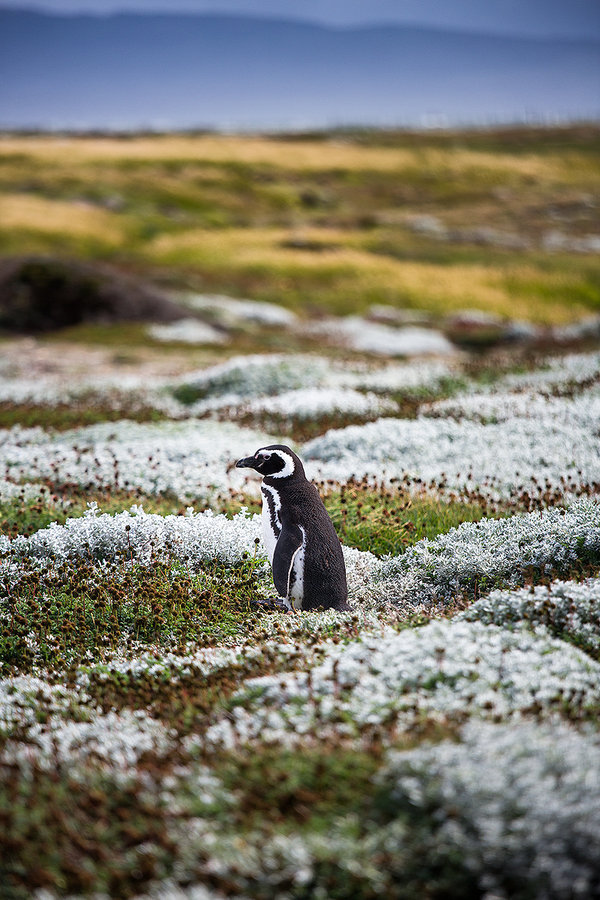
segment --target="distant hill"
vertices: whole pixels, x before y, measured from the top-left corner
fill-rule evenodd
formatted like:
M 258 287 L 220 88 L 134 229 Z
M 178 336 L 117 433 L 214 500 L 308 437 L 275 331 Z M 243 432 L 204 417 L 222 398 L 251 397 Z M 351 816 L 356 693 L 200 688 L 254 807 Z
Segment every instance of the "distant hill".
M 155 128 L 282 129 L 356 124 L 381 125 L 487 124 L 533 118 L 600 118 L 600 41 L 523 39 L 443 31 L 409 26 L 365 27 L 338 29 L 302 23 L 233 16 L 172 14 L 168 15 L 56 16 L 33 12 L 0 10 L 0 127 L 83 128 Z

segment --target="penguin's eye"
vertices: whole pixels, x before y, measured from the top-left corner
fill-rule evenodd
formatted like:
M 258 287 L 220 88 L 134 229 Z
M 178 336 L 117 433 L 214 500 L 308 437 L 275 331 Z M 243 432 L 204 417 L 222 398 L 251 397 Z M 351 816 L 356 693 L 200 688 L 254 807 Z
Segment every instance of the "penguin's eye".
M 271 457 L 271 453 L 264 453 L 262 454 L 261 454 L 264 461 L 266 461 L 270 459 Z

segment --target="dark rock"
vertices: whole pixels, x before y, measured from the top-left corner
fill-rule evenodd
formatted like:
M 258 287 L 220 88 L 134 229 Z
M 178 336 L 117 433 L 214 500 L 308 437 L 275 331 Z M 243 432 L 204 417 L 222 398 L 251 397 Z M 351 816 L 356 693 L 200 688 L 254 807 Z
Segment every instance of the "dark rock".
M 444 333 L 455 344 L 466 349 L 483 349 L 493 346 L 503 341 L 506 322 L 500 317 L 486 311 L 475 309 L 464 309 L 457 312 L 446 319 L 444 325 Z
M 86 322 L 109 323 L 124 321 L 149 321 L 170 322 L 182 317 L 182 309 L 157 289 L 104 265 L 77 262 L 49 257 L 20 257 L 3 259 L 0 263 L 0 329 L 12 332 L 31 333 L 50 331 Z

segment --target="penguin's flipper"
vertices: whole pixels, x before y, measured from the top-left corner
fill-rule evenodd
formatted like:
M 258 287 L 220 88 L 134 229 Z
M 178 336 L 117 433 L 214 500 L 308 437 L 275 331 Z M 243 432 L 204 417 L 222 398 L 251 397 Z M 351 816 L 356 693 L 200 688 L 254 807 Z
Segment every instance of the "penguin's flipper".
M 272 563 L 274 584 L 281 597 L 288 598 L 289 594 L 292 569 L 295 556 L 302 546 L 303 542 L 303 533 L 300 527 L 296 525 L 292 525 L 283 529 L 276 544 Z

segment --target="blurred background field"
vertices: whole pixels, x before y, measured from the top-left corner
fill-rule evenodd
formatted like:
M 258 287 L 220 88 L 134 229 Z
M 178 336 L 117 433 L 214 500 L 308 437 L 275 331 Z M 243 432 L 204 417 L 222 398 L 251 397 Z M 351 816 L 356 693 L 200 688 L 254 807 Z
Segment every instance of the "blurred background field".
M 0 143 L 0 249 L 3 256 L 32 255 L 105 263 L 157 286 L 162 290 L 227 295 L 277 303 L 304 317 L 362 314 L 375 305 L 432 315 L 436 320 L 465 309 L 546 325 L 564 325 L 600 311 L 600 128 L 591 125 L 554 128 L 507 128 L 502 130 L 434 132 L 355 131 L 285 136 L 157 135 L 126 136 L 4 135 Z M 134 334 L 127 328 L 123 342 L 130 346 Z M 93 338 L 93 330 L 79 336 Z

